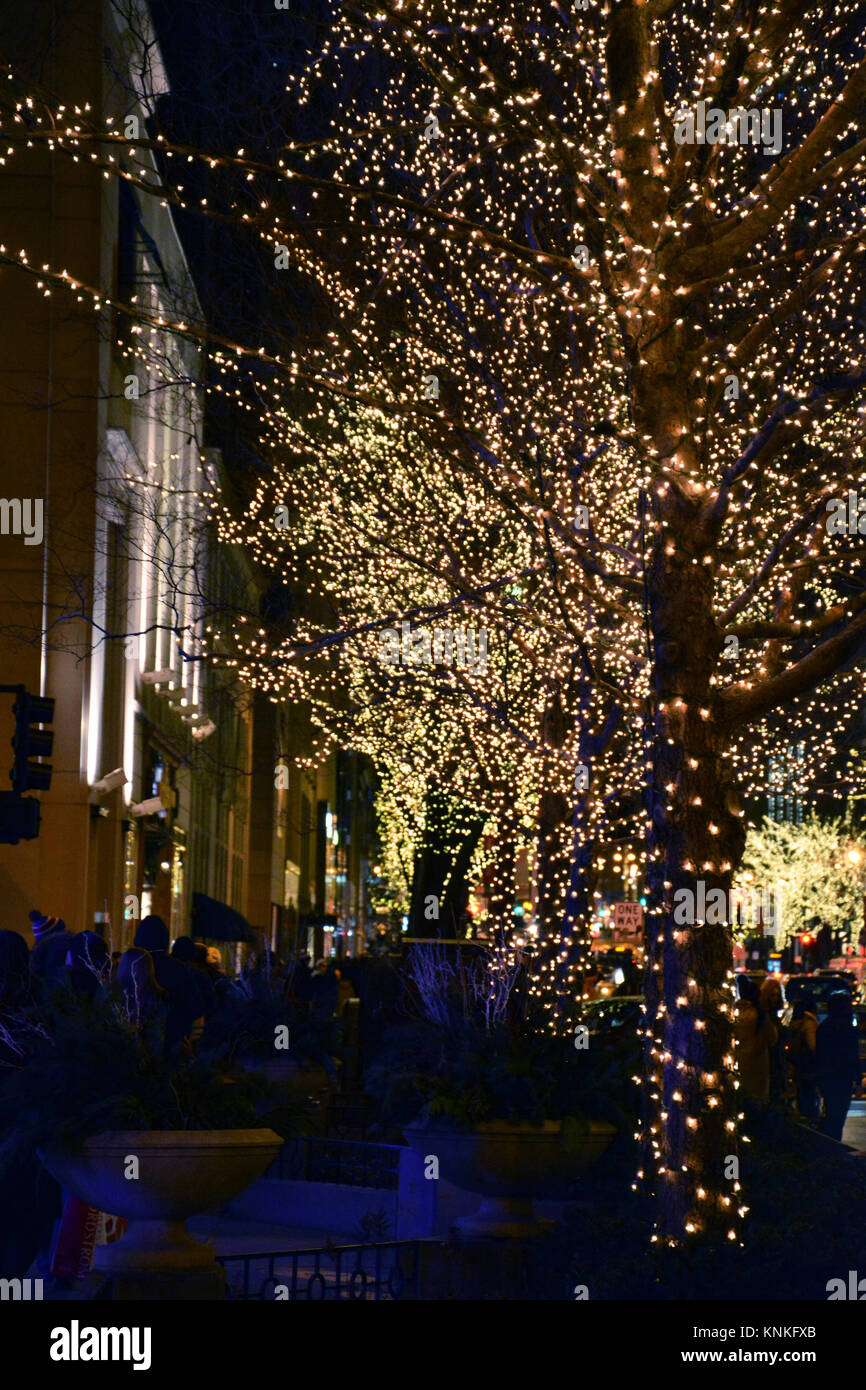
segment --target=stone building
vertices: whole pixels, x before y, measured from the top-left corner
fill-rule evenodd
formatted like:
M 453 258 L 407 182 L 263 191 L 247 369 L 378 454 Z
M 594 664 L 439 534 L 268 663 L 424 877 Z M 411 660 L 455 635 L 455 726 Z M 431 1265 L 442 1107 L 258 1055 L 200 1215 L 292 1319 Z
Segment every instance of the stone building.
M 61 915 L 73 930 L 97 925 L 119 949 L 129 944 L 138 917 L 158 911 L 176 934 L 189 930 L 195 892 L 237 910 L 275 946 L 322 949 L 363 929 L 366 917 L 364 836 L 371 835 L 369 775 L 351 755 L 334 755 L 323 768 L 278 770 L 280 757 L 301 751 L 308 736 L 304 711 L 276 707 L 239 685 L 211 643 L 210 620 L 226 611 L 257 612 L 258 582 L 243 552 L 216 545 L 208 520 L 209 498 L 231 490 L 220 450 L 205 447 L 197 345 L 159 324 L 197 311 L 195 287 L 170 209 L 84 159 L 74 160 L 43 141 L 28 149 L 18 141 L 0 169 L 0 320 L 15 329 L 0 336 L 0 494 L 14 520 L 14 501 L 42 502 L 43 536 L 0 533 L 0 682 L 55 698 L 51 786 L 42 793 L 39 838 L 0 845 L 2 924 L 25 932 L 30 909 Z M 81 108 L 99 129 L 119 113 L 127 130 L 147 132 L 148 113 L 142 93 L 166 93 L 167 80 L 145 6 L 117 7 L 108 0 L 82 0 L 73 7 L 35 0 L 0 20 L 0 39 L 13 60 L 23 117 L 44 91 Z M 53 287 L 28 269 L 45 265 L 65 274 L 71 289 Z M 0 698 L 0 747 L 13 730 L 10 695 Z M 134 299 L 150 327 L 115 307 Z M 97 289 L 104 298 L 95 306 L 79 285 Z

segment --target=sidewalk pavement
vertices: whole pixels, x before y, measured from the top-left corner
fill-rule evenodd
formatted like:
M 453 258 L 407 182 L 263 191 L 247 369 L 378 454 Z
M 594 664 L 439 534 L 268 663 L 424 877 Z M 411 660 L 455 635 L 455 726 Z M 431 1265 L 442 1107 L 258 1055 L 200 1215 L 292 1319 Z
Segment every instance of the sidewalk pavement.
M 235 1256 L 273 1253 L 288 1254 L 323 1248 L 330 1242 L 334 1246 L 359 1244 L 356 1233 L 281 1226 L 273 1223 L 233 1219 L 211 1211 L 188 1220 L 187 1228 L 196 1239 L 211 1242 L 218 1256 Z M 57 1286 L 47 1280 L 43 1297 L 47 1301 L 82 1301 L 99 1297 L 107 1276 L 101 1272 L 93 1271 L 88 1275 L 65 1286 Z M 278 1269 L 290 1276 L 292 1267 L 279 1265 Z M 35 1264 L 29 1272 L 35 1278 L 39 1277 Z M 312 1265 L 308 1271 L 303 1264 L 300 1269 L 312 1273 Z
M 859 1151 L 866 1151 L 866 1100 L 854 1100 L 851 1105 L 843 1132 L 842 1139 L 843 1143 Z
M 300 1251 L 324 1247 L 329 1242 L 334 1245 L 351 1245 L 359 1243 L 357 1235 L 349 1232 L 282 1226 L 267 1222 L 235 1219 L 212 1212 L 203 1214 L 188 1220 L 187 1229 L 196 1239 L 211 1242 L 218 1255 L 240 1255 L 256 1253 Z

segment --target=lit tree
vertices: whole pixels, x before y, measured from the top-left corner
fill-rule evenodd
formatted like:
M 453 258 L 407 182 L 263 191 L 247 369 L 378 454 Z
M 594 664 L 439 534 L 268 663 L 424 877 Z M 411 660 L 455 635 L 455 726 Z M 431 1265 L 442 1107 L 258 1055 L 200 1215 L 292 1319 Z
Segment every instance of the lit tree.
M 624 736 L 619 702 L 589 678 L 561 629 L 561 611 L 525 528 L 472 481 L 456 480 L 402 427 L 359 430 L 356 414 L 336 409 L 328 420 L 327 449 L 318 452 L 308 419 L 287 416 L 279 422 L 284 451 L 299 461 L 281 468 L 244 517 L 223 519 L 225 538 L 245 542 L 267 569 L 280 568 L 308 598 L 289 646 L 274 659 L 271 632 L 260 639 L 273 687 L 313 701 L 321 727 L 371 754 L 405 807 L 432 786 L 447 790 L 458 810 L 476 837 L 487 819 L 495 824 L 495 852 L 490 866 L 490 920 L 497 935 L 509 934 L 518 858 L 526 847 L 537 871 L 537 917 L 540 923 L 539 989 L 558 1024 L 573 1015 L 592 902 L 593 850 L 612 826 L 606 807 L 641 788 L 640 750 Z M 282 497 L 286 524 L 275 528 L 273 498 Z M 426 817 L 417 804 L 411 818 L 421 827 Z M 260 664 L 250 677 L 262 681 Z M 452 837 L 465 841 L 467 828 Z
M 120 130 L 88 132 L 85 113 L 42 124 L 33 112 L 12 112 L 2 125 L 10 146 L 44 139 L 185 207 L 188 161 L 215 175 L 214 212 L 259 239 L 272 259 L 276 308 L 302 283 L 316 309 L 305 331 L 232 342 L 187 319 L 177 330 L 210 340 L 218 387 L 256 414 L 277 474 L 292 475 L 313 447 L 336 483 L 351 460 L 370 495 L 364 526 L 389 486 L 398 510 L 420 456 L 430 460 L 430 524 L 412 555 L 426 554 L 438 602 L 483 614 L 491 630 L 493 680 L 501 679 L 508 585 L 526 586 L 533 610 L 526 627 L 542 687 L 519 714 L 547 767 L 626 735 L 618 764 L 643 763 L 649 899 L 644 1169 L 659 1194 L 657 1238 L 672 1243 L 711 1230 L 738 1239 L 738 1184 L 727 1176 L 736 1145 L 729 925 L 674 923 L 673 893 L 697 882 L 727 890 L 744 848 L 742 748 L 845 666 L 866 637 L 866 595 L 860 576 L 859 451 L 863 436 L 862 237 L 864 64 L 862 6 L 745 0 L 629 0 L 610 6 L 496 2 L 481 16 L 470 5 L 359 0 L 340 15 L 292 93 L 299 115 L 328 100 L 334 113 L 325 139 L 286 139 L 264 155 L 221 146 L 217 128 L 207 150 L 158 135 L 163 182 L 141 175 Z M 308 629 L 274 646 L 269 632 L 237 628 L 238 668 L 274 691 L 309 691 L 323 653 L 372 636 L 411 609 L 409 595 L 367 633 Z M 569 810 L 580 842 L 580 795 L 540 778 L 539 899 L 553 904 Z M 248 509 L 262 537 L 277 499 L 268 476 Z M 450 500 L 469 491 L 465 538 Z M 252 394 L 244 354 L 261 366 Z M 506 531 L 487 552 L 487 523 Z M 277 541 L 258 552 L 265 563 L 282 553 Z
M 850 823 L 846 818 L 821 819 L 813 811 L 800 824 L 767 820 L 749 831 L 742 863 L 735 886 L 745 894 L 756 885 L 770 885 L 779 896 L 781 931 L 777 936 L 777 945 L 788 944 L 799 934 L 808 930 L 816 918 L 834 934 L 844 935 L 847 923 L 859 918 L 863 891 L 862 855 Z

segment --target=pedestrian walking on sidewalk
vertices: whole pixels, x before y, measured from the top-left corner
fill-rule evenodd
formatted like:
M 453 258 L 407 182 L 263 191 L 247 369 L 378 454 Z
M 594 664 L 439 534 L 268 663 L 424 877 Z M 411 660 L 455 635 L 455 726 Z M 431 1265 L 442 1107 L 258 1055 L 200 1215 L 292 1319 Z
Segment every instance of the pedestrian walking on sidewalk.
M 854 1025 L 851 997 L 847 989 L 831 993 L 828 1002 L 828 1014 L 817 1030 L 816 1060 L 818 1085 L 824 1100 L 825 1113 L 820 1132 L 840 1141 L 854 1089 L 860 1084 L 861 1071 L 857 1030 Z
M 187 965 L 168 954 L 169 929 L 160 917 L 151 914 L 140 922 L 134 938 L 134 946 L 148 952 L 152 958 L 156 982 L 169 995 L 169 1008 L 166 1026 L 166 1046 L 172 1048 L 191 1036 L 195 1022 L 204 1015 L 204 1000 Z
M 35 910 L 30 912 L 29 917 L 34 938 L 34 946 L 30 953 L 29 967 L 32 976 L 48 986 L 65 984 L 67 951 L 73 942 L 75 934 L 69 931 L 62 918 Z
M 797 1097 L 797 1108 L 801 1117 L 813 1123 L 819 1118 L 820 1098 L 816 1079 L 817 1015 L 817 1006 L 811 993 L 803 992 L 794 1003 L 789 1030 L 787 1053 Z
M 785 1062 L 785 1049 L 787 1037 L 787 1031 L 781 1023 L 780 1015 L 783 1001 L 781 986 L 778 980 L 770 976 L 761 983 L 760 990 L 760 1001 L 777 1035 L 775 1043 L 771 1046 L 769 1055 L 770 1067 L 770 1100 L 782 1102 L 787 1094 L 788 1086 L 787 1070 Z
M 745 1092 L 760 1105 L 767 1105 L 770 1094 L 770 1053 L 778 1038 L 778 1031 L 762 1005 L 757 983 L 747 978 L 739 980 L 740 997 L 734 1029 L 734 1034 L 738 1042 L 737 1057 L 740 1080 Z

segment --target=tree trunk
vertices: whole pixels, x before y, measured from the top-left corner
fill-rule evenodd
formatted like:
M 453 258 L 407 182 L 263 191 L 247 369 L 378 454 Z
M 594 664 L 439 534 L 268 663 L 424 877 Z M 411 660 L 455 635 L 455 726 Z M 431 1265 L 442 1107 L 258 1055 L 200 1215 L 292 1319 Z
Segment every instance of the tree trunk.
M 467 898 L 466 873 L 483 828 L 484 818 L 460 809 L 453 800 L 437 787 L 429 787 L 427 794 L 424 844 L 415 857 L 408 929 L 408 937 L 451 937 L 465 928 L 465 912 L 462 925 L 459 916 Z M 454 826 L 459 814 L 462 830 Z
M 646 1083 L 649 1094 L 644 1160 L 658 1194 L 657 1232 L 671 1244 L 689 1234 L 737 1231 L 736 1156 L 737 1101 L 734 1086 L 731 989 L 732 939 L 727 907 L 731 876 L 742 855 L 745 839 L 737 797 L 726 768 L 728 746 L 711 680 L 722 643 L 712 615 L 713 574 L 698 548 L 697 499 L 669 485 L 656 509 L 660 526 L 648 578 L 654 662 L 651 726 L 653 734 L 648 827 L 650 907 L 647 920 L 647 1023 L 652 1035 L 645 1043 Z M 675 920 L 675 894 L 684 888 L 693 894 L 693 920 L 684 922 L 683 898 Z M 713 889 L 723 889 L 725 906 L 708 912 L 703 906 Z
M 538 923 L 539 943 L 536 972 L 548 1022 L 560 1030 L 579 1019 L 583 972 L 590 956 L 590 924 L 596 875 L 594 868 L 596 841 L 592 824 L 594 767 L 590 756 L 595 744 L 588 729 L 582 727 L 579 742 L 579 763 L 589 768 L 589 787 L 575 787 L 571 795 L 544 787 L 540 798 L 535 911 Z M 545 723 L 544 738 L 546 748 L 561 748 L 565 740 L 565 722 L 560 700 L 555 697 Z

